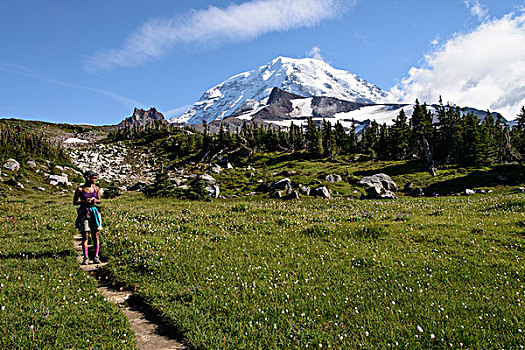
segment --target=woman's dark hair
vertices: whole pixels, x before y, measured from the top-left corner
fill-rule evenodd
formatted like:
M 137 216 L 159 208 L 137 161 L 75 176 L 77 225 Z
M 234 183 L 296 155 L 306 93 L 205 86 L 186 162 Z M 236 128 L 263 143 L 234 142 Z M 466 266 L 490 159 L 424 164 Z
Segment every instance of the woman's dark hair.
M 84 175 L 83 175 L 86 180 L 91 177 L 94 176 L 98 176 L 98 173 L 95 172 L 91 170 L 89 170 L 85 172 Z

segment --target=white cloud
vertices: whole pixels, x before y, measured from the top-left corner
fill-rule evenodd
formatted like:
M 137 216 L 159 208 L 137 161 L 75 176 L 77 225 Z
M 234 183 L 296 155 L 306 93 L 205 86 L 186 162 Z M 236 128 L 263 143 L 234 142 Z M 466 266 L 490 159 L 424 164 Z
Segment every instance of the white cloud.
M 465 5 L 469 8 L 472 15 L 477 17 L 481 21 L 487 18 L 488 14 L 488 8 L 480 3 L 479 0 L 464 0 Z
M 353 4 L 358 0 L 253 0 L 245 3 L 231 5 L 225 8 L 220 8 L 212 6 L 201 10 L 194 10 L 184 15 L 170 18 L 152 19 L 141 26 L 122 43 L 121 47 L 97 52 L 92 56 L 85 59 L 84 66 L 87 70 L 94 71 L 110 69 L 116 67 L 133 67 L 163 56 L 176 45 L 185 45 L 216 46 L 229 42 L 238 42 L 249 41 L 267 33 L 314 26 L 325 20 L 333 18 L 342 12 L 349 4 Z
M 404 100 L 412 103 L 417 97 L 422 102 L 434 103 L 438 101 L 439 95 L 443 96 L 444 101 L 450 101 L 461 106 L 467 106 L 499 112 L 509 119 L 515 118 L 521 106 L 525 105 L 525 11 L 518 14 L 511 13 L 501 18 L 485 22 L 471 32 L 464 34 L 457 34 L 433 52 L 425 56 L 425 66 L 418 68 L 414 67 L 409 70 L 408 76 L 397 86 L 391 90 Z
M 320 47 L 316 46 L 315 45 L 312 49 L 307 52 L 307 57 L 313 58 L 319 60 L 324 61 L 324 59 L 322 55 L 321 56 L 321 51 Z

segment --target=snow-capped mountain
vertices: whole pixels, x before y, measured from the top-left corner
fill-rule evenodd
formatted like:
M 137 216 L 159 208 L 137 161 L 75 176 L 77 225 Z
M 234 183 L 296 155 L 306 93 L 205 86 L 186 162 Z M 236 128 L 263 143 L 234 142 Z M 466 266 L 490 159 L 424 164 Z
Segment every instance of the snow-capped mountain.
M 288 128 L 293 124 L 297 126 L 306 126 L 310 117 L 315 124 L 320 125 L 323 121 L 327 121 L 334 125 L 339 122 L 347 131 L 354 129 L 359 133 L 374 121 L 380 124 L 392 125 L 402 109 L 409 120 L 412 116 L 415 105 L 403 103 L 375 104 L 347 101 L 332 97 L 305 97 L 284 91 L 276 87 L 271 92 L 266 104 L 254 104 L 252 99 L 246 102 L 231 115 L 223 119 L 213 121 L 209 124 L 209 130 L 214 133 L 219 131 L 221 124 L 230 128 L 234 132 L 245 122 L 268 126 L 272 125 L 281 128 Z M 488 112 L 472 108 L 461 108 L 462 113 L 474 113 L 482 122 Z M 428 105 L 427 110 L 432 113 L 434 123 L 438 123 L 437 110 L 438 105 Z M 193 124 L 197 130 L 202 131 L 202 124 Z M 493 113 L 494 120 L 498 118 L 497 113 Z M 510 124 L 503 118 L 503 122 Z
M 298 59 L 283 57 L 278 57 L 269 63 L 254 70 L 236 75 L 205 92 L 199 101 L 180 117 L 172 118 L 170 122 L 196 124 L 205 121 L 209 123 L 215 120 L 221 120 L 247 107 L 251 110 L 266 104 L 273 88 L 277 87 L 285 91 L 306 97 L 317 97 L 324 96 L 333 97 L 346 101 L 375 104 L 397 102 L 396 98 L 389 93 L 370 83 L 353 73 L 333 68 L 328 64 L 320 60 L 308 58 Z

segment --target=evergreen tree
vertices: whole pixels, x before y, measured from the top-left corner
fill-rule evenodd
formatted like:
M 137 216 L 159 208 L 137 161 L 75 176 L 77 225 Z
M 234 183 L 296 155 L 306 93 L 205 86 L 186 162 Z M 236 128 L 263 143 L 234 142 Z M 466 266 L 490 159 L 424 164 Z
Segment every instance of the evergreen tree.
M 419 101 L 416 98 L 416 102 L 410 123 L 412 128 L 411 137 L 411 149 L 417 154 L 418 154 L 421 160 L 427 160 L 428 153 L 430 150 L 426 149 L 432 139 L 432 117 L 431 112 L 427 110 L 426 104 L 420 105 Z
M 407 122 L 407 118 L 403 108 L 396 118 L 392 127 L 390 131 L 390 143 L 391 155 L 392 159 L 400 160 L 406 158 L 408 151 L 410 131 L 410 128 Z
M 369 126 L 364 130 L 361 142 L 361 151 L 366 154 L 368 154 L 375 158 L 375 150 L 380 137 L 379 124 L 375 121 L 370 122 Z
M 161 197 L 173 195 L 175 192 L 175 186 L 171 182 L 167 170 L 162 165 L 155 175 L 155 179 L 154 183 L 150 185 L 145 188 L 144 192 L 147 196 L 156 197 Z
M 520 131 L 525 131 L 525 106 L 522 106 L 522 107 L 519 114 L 517 116 L 516 121 L 518 129 L 522 130 Z
M 330 122 L 325 119 L 323 119 L 322 130 L 322 141 L 324 152 L 324 156 L 327 157 L 333 157 L 336 153 L 336 146 L 335 139 L 334 135 L 332 131 L 332 126 Z
M 495 135 L 495 126 L 494 119 L 491 113 L 487 110 L 487 115 L 482 123 L 477 127 L 475 143 L 475 163 L 489 165 L 491 165 L 495 163 L 497 159 L 497 151 L 494 137 Z
M 338 120 L 334 128 L 334 139 L 335 143 L 336 153 L 346 153 L 347 151 L 346 147 L 347 147 L 348 140 L 349 138 L 345 131 L 343 126 L 340 122 L 339 120 Z
M 357 146 L 358 140 L 356 132 L 355 124 L 353 122 L 351 126 L 348 133 L 346 142 L 343 147 L 344 153 L 356 153 L 357 151 Z
M 520 112 L 517 116 L 516 121 L 517 124 L 513 131 L 513 139 L 515 146 L 516 150 L 519 152 L 523 159 L 525 156 L 525 107 L 522 106 Z
M 374 150 L 376 153 L 379 159 L 384 160 L 392 159 L 391 158 L 391 151 L 390 142 L 389 129 L 386 124 L 382 124 L 380 127 L 379 132 L 379 139 L 376 146 Z
M 462 147 L 463 153 L 462 159 L 469 164 L 474 164 L 478 162 L 477 156 L 478 144 L 478 135 L 479 121 L 477 117 L 472 113 L 468 113 L 464 120 L 464 126 L 462 135 L 463 145 Z
M 310 155 L 315 158 L 319 158 L 323 156 L 324 152 L 323 149 L 323 145 L 322 134 L 315 125 L 313 122 L 312 116 L 308 118 L 306 134 L 307 150 Z

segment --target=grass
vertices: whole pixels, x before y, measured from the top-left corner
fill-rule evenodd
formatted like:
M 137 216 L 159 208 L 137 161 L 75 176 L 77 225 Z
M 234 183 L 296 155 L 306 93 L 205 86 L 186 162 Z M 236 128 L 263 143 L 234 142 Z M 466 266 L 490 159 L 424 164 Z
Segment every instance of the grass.
M 49 198 L 27 195 L 23 197 L 7 199 L 0 203 L 0 349 L 135 349 L 135 340 L 126 320 L 117 307 L 105 301 L 97 290 L 97 283 L 80 270 L 71 241 L 74 228 L 74 211 L 69 197 Z
M 330 201 L 306 200 L 292 202 L 246 199 L 200 202 L 145 198 L 137 193 L 108 201 L 104 216 L 108 230 L 104 236 L 106 244 L 102 252 L 112 263 L 108 270 L 118 281 L 127 285 L 183 332 L 193 346 L 200 349 L 367 348 L 468 348 L 472 349 L 519 348 L 525 344 L 524 282 L 525 274 L 525 200 L 522 195 L 501 195 L 389 201 L 356 201 L 342 198 Z
M 195 349 L 390 348 L 519 348 L 525 344 L 524 288 L 525 199 L 522 194 L 511 194 L 512 186 L 522 185 L 523 171 L 517 167 L 481 168 L 444 167 L 433 179 L 418 162 L 353 162 L 350 158 L 331 161 L 309 161 L 295 155 L 261 154 L 251 161 L 217 175 L 222 194 L 242 196 L 260 185 L 288 177 L 297 184 L 330 187 L 334 200 L 303 198 L 297 201 L 272 201 L 258 196 L 205 202 L 147 198 L 136 192 L 103 202 L 102 258 L 111 261 L 106 272 L 120 285 L 127 286 L 183 333 Z M 6 183 L 0 185 L 8 199 L 0 203 L 0 348 L 133 348 L 135 343 L 123 316 L 97 294 L 96 283 L 80 272 L 72 246 L 74 208 L 70 205 L 72 193 L 59 197 L 27 190 L 8 189 Z M 356 183 L 362 176 L 380 172 L 388 173 L 401 188 L 405 182 L 444 194 L 470 187 L 495 189 L 493 194 L 466 197 L 404 198 L 394 201 L 358 201 L 354 199 L 362 190 Z M 24 167 L 24 175 L 34 187 L 40 177 Z M 330 184 L 323 179 L 328 174 L 340 174 L 344 181 Z M 506 175 L 506 187 L 496 177 Z M 189 173 L 203 171 L 196 166 Z M 249 164 L 256 170 L 242 169 Z

